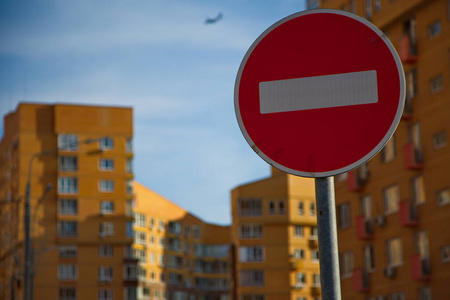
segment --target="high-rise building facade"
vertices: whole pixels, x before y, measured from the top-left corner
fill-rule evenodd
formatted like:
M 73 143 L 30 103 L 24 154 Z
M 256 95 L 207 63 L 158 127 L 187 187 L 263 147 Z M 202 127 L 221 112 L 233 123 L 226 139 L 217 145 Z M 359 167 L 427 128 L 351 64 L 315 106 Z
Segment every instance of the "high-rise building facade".
M 180 207 L 135 181 L 134 186 L 135 200 L 133 209 L 135 216 L 133 227 L 135 238 L 135 244 L 128 250 L 127 257 L 139 259 L 138 276 L 139 282 L 138 299 L 202 300 L 229 300 L 232 283 L 231 271 L 233 265 L 231 233 L 229 226 L 222 226 L 206 223 Z
M 245 300 L 277 300 L 281 299 L 304 300 L 320 299 L 321 295 L 315 201 L 314 180 L 285 174 L 273 168 L 271 177 L 237 187 L 231 191 L 232 218 L 233 222 L 232 229 L 234 245 L 235 267 L 234 272 L 235 292 L 234 299 Z
M 132 144 L 133 129 L 132 108 L 67 105 L 59 104 L 52 105 L 20 103 L 15 111 L 4 117 L 4 132 L 0 147 L 0 299 L 23 299 L 25 286 L 30 286 L 29 299 L 67 300 L 82 299 L 136 299 L 137 278 L 129 271 L 137 265 L 135 260 L 125 265 L 125 251 L 133 242 L 133 236 L 126 231 L 132 220 L 132 215 L 126 208 L 133 198 L 132 183 L 133 178 L 132 161 L 133 157 Z M 30 206 L 30 259 L 25 259 L 25 204 L 29 198 Z M 26 262 L 30 262 L 28 281 L 25 277 Z M 28 198 L 25 189 L 29 182 L 30 193 Z
M 450 148 L 448 144 L 450 126 L 450 0 L 317 0 L 307 2 L 308 7 L 339 9 L 349 11 L 369 20 L 384 32 L 397 50 L 404 67 L 406 82 L 406 103 L 402 119 L 394 135 L 382 151 L 366 164 L 358 169 L 336 177 L 335 181 L 342 294 L 344 299 L 450 299 L 450 182 Z

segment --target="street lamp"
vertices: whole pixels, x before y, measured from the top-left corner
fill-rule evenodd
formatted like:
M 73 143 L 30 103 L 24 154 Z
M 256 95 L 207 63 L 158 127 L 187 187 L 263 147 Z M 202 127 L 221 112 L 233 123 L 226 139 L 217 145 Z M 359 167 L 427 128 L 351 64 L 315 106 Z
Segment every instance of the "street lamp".
M 78 141 L 64 145 L 64 147 L 58 147 L 45 151 L 33 154 L 30 158 L 28 168 L 25 197 L 25 213 L 24 217 L 25 237 L 25 261 L 24 296 L 25 300 L 32 300 L 31 293 L 32 289 L 31 274 L 31 267 L 32 263 L 31 256 L 31 249 L 30 226 L 31 215 L 30 212 L 30 205 L 31 183 L 31 178 L 32 164 L 35 158 L 38 157 L 54 153 L 69 146 L 73 146 L 83 144 L 90 144 L 108 137 L 101 137 L 92 139 L 91 138 L 80 141 Z

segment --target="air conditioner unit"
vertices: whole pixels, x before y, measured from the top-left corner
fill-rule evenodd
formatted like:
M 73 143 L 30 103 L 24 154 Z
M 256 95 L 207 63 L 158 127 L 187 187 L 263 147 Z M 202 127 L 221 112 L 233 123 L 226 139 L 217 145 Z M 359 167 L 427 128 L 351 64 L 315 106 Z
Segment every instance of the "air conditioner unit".
M 374 220 L 375 225 L 379 227 L 384 227 L 384 226 L 386 223 L 386 217 L 383 215 L 379 215 L 375 217 Z
M 295 289 L 302 289 L 304 287 L 304 283 L 296 283 L 294 286 Z
M 388 278 L 392 278 L 394 277 L 396 273 L 396 269 L 394 267 L 390 266 L 389 266 L 385 268 L 384 269 L 384 276 Z

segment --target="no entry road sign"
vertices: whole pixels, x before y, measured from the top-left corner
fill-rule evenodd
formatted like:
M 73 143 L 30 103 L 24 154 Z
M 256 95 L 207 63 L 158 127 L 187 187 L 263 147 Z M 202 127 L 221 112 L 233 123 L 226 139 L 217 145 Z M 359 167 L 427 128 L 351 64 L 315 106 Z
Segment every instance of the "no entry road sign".
M 306 177 L 324 177 L 336 175 L 353 169 L 370 159 L 385 145 L 395 131 L 403 111 L 405 95 L 405 82 L 403 68 L 396 51 L 386 36 L 377 28 L 365 19 L 346 12 L 326 9 L 319 9 L 297 13 L 277 22 L 260 35 L 247 52 L 240 66 L 236 79 L 234 96 L 236 116 L 243 135 L 254 151 L 268 163 L 288 173 Z

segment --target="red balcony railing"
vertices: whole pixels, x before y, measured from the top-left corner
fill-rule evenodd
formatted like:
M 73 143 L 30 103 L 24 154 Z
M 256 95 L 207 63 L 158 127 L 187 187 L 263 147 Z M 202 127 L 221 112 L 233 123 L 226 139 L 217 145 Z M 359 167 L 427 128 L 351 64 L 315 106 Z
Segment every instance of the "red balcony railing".
M 411 255 L 411 263 L 412 277 L 414 280 L 425 281 L 430 279 L 431 277 L 429 259 L 424 258 L 418 253 Z
M 420 148 L 415 146 L 414 143 L 410 142 L 404 146 L 404 160 L 405 168 L 409 170 L 419 170 L 423 169 L 423 161 L 422 152 Z
M 418 60 L 417 51 L 417 45 L 411 41 L 411 39 L 409 35 L 404 35 L 399 38 L 398 43 L 398 53 L 400 58 L 403 63 L 413 63 L 417 61 Z
M 361 268 L 357 268 L 353 270 L 353 274 L 352 278 L 353 282 L 353 290 L 358 293 L 365 293 L 369 292 L 370 287 L 369 274 L 366 272 Z
M 371 240 L 373 237 L 373 225 L 371 220 L 367 220 L 364 215 L 361 215 L 356 217 L 356 236 L 358 239 L 365 240 Z
M 400 222 L 402 226 L 407 227 L 414 227 L 418 225 L 418 215 L 417 206 L 413 205 L 407 200 L 403 200 L 399 202 L 400 210 Z

